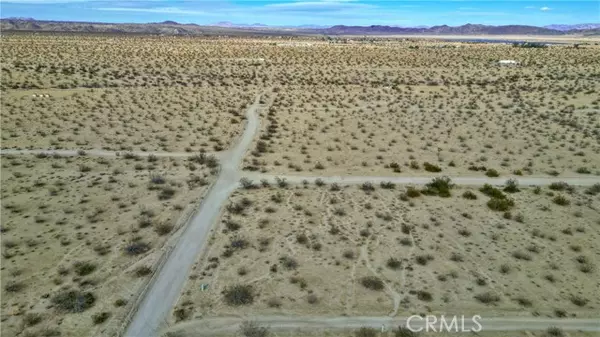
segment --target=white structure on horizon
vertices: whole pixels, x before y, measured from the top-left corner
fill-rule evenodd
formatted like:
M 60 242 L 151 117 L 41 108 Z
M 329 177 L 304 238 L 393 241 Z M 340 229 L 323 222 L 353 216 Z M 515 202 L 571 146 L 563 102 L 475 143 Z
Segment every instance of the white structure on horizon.
M 519 63 L 517 61 L 513 60 L 499 60 L 498 63 L 500 65 L 518 65 Z

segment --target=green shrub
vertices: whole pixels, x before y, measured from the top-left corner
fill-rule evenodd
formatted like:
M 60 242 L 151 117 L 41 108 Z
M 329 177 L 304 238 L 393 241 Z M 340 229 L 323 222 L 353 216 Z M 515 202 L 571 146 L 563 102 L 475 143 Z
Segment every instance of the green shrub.
M 242 336 L 247 337 L 268 337 L 270 334 L 269 328 L 261 326 L 257 323 L 252 321 L 245 321 L 241 324 L 239 332 Z
M 227 288 L 224 292 L 224 298 L 226 303 L 231 306 L 238 306 L 252 304 L 254 300 L 254 296 L 253 289 L 251 285 L 241 285 L 237 284 L 239 285 L 234 285 Z
M 558 205 L 562 206 L 566 206 L 570 204 L 570 200 L 565 197 L 561 195 L 558 195 L 553 198 L 553 202 Z
M 63 291 L 55 295 L 51 300 L 57 309 L 64 311 L 73 313 L 77 313 L 82 312 L 90 308 L 95 304 L 96 298 L 94 294 L 90 292 L 84 292 L 77 290 L 66 290 L 68 291 Z
M 485 184 L 478 190 L 482 193 L 492 198 L 505 199 L 506 195 L 500 190 L 496 188 L 489 184 Z
M 423 194 L 428 195 L 436 195 L 442 197 L 451 197 L 451 189 L 455 186 L 451 183 L 451 179 L 448 177 L 436 177 L 429 183 L 425 185 L 425 189 L 423 190 Z
M 386 264 L 388 268 L 395 270 L 399 269 L 402 265 L 402 264 L 401 260 L 394 258 L 389 258 Z
M 110 319 L 111 313 L 109 312 L 102 312 L 92 315 L 92 320 L 95 325 L 101 324 L 105 322 L 109 317 Z
M 421 192 L 417 189 L 411 186 L 408 186 L 406 190 L 406 196 L 408 196 L 410 198 L 415 198 L 420 196 L 421 194 Z
M 481 293 L 474 296 L 475 299 L 482 303 L 487 304 L 494 304 L 500 301 L 500 296 L 491 292 L 487 292 Z
M 74 269 L 77 275 L 81 276 L 85 276 L 90 274 L 95 271 L 97 266 L 95 264 L 88 262 L 75 262 L 74 265 Z
M 597 183 L 593 185 L 592 186 L 585 190 L 585 194 L 591 195 L 596 196 L 594 195 L 600 194 L 600 183 Z
M 379 278 L 375 276 L 367 276 L 362 278 L 361 278 L 360 282 L 365 288 L 376 291 L 380 291 L 384 289 L 384 285 L 383 281 Z
M 357 337 L 377 337 L 378 333 L 378 330 L 373 328 L 367 327 L 362 327 L 355 331 L 354 336 Z
M 510 193 L 515 193 L 520 191 L 518 187 L 518 181 L 514 179 L 510 179 L 506 181 L 503 191 Z
M 442 170 L 439 166 L 426 162 L 424 162 L 423 165 L 425 170 L 429 172 L 441 172 Z
M 491 177 L 499 177 L 499 175 L 500 175 L 498 171 L 494 169 L 488 169 L 485 174 L 486 176 Z
M 463 193 L 462 197 L 469 200 L 475 200 L 477 199 L 477 195 L 471 191 L 469 190 Z
M 504 199 L 496 198 L 491 198 L 487 203 L 487 205 L 491 210 L 504 212 L 510 210 L 515 204 L 513 200 L 509 198 L 502 198 Z

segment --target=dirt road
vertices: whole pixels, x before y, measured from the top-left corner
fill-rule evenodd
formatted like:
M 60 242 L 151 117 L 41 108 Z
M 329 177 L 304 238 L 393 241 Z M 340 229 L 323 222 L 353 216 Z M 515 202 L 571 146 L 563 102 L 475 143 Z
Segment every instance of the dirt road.
M 423 177 L 411 177 L 393 176 L 389 177 L 381 176 L 314 176 L 272 175 L 256 173 L 244 173 L 243 176 L 257 183 L 264 179 L 274 184 L 277 178 L 284 179 L 290 183 L 298 184 L 307 181 L 311 184 L 314 184 L 315 180 L 319 179 L 328 184 L 335 183 L 347 185 L 348 184 L 361 184 L 365 182 L 370 182 L 374 184 L 378 184 L 382 182 L 392 182 L 398 184 L 406 184 L 423 185 L 430 182 L 435 176 Z M 540 186 L 549 185 L 554 182 L 565 182 L 571 185 L 580 186 L 589 186 L 600 183 L 600 176 L 558 177 L 542 176 L 536 177 L 510 176 L 497 178 L 479 177 L 464 177 L 466 176 L 454 177 L 451 176 L 452 183 L 459 185 L 472 185 L 476 186 L 485 184 L 502 185 L 510 178 L 516 179 L 521 186 Z
M 217 334 L 235 333 L 239 328 L 241 322 L 250 319 L 275 331 L 290 330 L 310 331 L 315 330 L 345 330 L 356 329 L 364 326 L 379 329 L 383 327 L 386 331 L 399 326 L 406 326 L 409 319 L 411 329 L 425 329 L 426 319 L 413 317 L 414 318 L 404 317 L 400 318 L 382 317 L 304 317 L 279 316 L 261 316 L 252 318 L 227 317 L 209 318 L 178 324 L 165 331 L 176 331 L 182 336 L 213 336 Z M 468 331 L 481 328 L 484 331 L 535 331 L 544 330 L 550 327 L 558 327 L 566 331 L 577 331 L 600 332 L 600 319 L 570 319 L 523 317 L 494 317 L 486 318 L 485 315 L 476 321 L 482 326 L 480 327 L 470 317 L 465 317 L 464 330 L 460 320 L 459 314 L 457 329 Z M 438 321 L 433 324 L 435 331 L 440 331 L 441 318 L 437 316 Z M 452 316 L 445 315 L 446 324 L 451 324 Z M 429 332 L 435 332 L 431 330 L 432 325 L 429 325 Z M 429 322 L 433 321 L 432 317 Z

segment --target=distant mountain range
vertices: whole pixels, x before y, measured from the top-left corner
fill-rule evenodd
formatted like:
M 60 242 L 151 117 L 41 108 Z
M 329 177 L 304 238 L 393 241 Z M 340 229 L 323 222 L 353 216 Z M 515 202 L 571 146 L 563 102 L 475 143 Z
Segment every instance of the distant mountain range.
M 425 26 L 409 27 L 376 25 L 368 26 L 354 26 L 336 25 L 331 27 L 314 25 L 307 25 L 282 27 L 270 26 L 258 23 L 250 24 L 237 24 L 229 22 L 219 22 L 210 25 L 182 24 L 172 21 L 139 24 L 131 23 L 109 23 L 35 20 L 31 18 L 7 18 L 0 20 L 0 30 L 5 32 L 12 31 L 38 31 L 61 32 L 100 33 L 123 33 L 177 35 L 237 34 L 246 35 L 387 35 L 564 35 L 569 34 L 600 35 L 600 24 L 556 25 L 541 27 L 522 25 L 511 25 L 495 26 L 476 24 L 467 24 L 459 26 L 452 26 L 444 25 L 429 27 Z
M 544 28 L 545 28 L 562 31 L 579 30 L 584 30 L 595 29 L 600 28 L 600 23 L 584 23 L 586 24 L 582 24 L 566 25 L 556 24 L 544 26 Z

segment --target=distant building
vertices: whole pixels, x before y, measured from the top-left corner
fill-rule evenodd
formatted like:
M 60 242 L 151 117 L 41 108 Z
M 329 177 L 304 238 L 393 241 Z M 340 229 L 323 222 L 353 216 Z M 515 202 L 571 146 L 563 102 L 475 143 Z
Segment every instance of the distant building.
M 498 63 L 500 65 L 518 65 L 518 62 L 514 60 L 499 60 Z

